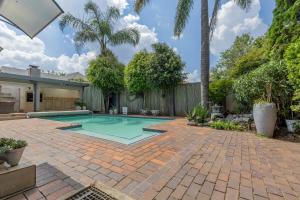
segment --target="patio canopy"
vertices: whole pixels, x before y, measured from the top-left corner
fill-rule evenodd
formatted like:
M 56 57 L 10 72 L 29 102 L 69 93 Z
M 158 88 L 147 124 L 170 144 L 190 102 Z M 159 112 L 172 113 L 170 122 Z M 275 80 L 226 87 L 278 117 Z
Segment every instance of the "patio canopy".
M 18 28 L 31 38 L 35 37 L 39 33 L 49 24 L 60 15 L 63 11 L 59 6 L 54 0 L 0 0 L 0 16 L 4 18 L 6 22 Z

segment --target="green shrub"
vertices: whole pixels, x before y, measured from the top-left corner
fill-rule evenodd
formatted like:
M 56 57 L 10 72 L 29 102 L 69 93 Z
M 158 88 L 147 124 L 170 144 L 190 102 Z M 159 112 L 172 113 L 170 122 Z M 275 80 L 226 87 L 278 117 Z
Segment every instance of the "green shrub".
M 151 87 L 148 78 L 147 74 L 150 66 L 151 66 L 151 59 L 154 56 L 146 51 L 141 51 L 136 54 L 133 57 L 125 69 L 125 83 L 129 91 L 134 94 L 139 94 L 144 92 L 150 89 Z
M 194 108 L 192 112 L 187 116 L 189 120 L 190 119 L 191 119 L 197 123 L 204 123 L 209 115 L 208 111 L 201 105 L 200 104 L 195 107 Z
M 88 80 L 96 87 L 100 89 L 103 95 L 106 114 L 108 112 L 109 104 L 109 98 L 113 93 L 117 93 L 121 91 L 123 89 L 124 83 L 124 65 L 117 60 L 113 55 L 108 55 L 110 56 L 98 56 L 97 58 L 90 61 L 86 72 Z
M 288 72 L 288 77 L 293 87 L 294 91 L 294 98 L 293 96 L 294 105 L 291 107 L 294 112 L 300 112 L 300 39 L 299 39 L 294 43 L 293 43 L 288 47 L 284 56 L 287 64 Z
M 86 106 L 86 102 L 85 104 L 82 100 L 79 99 L 75 101 L 74 104 L 76 106 L 77 106 L 81 107 Z
M 0 138 L 0 154 L 6 153 L 8 151 L 21 148 L 27 146 L 27 142 L 23 140 L 17 140 L 10 138 Z
M 216 79 L 211 82 L 209 86 L 209 95 L 211 100 L 216 104 L 221 105 L 225 102 L 226 98 L 226 97 L 232 89 L 232 81 L 227 79 Z
M 240 131 L 246 130 L 245 129 L 245 128 L 239 124 L 235 122 L 227 121 L 215 121 L 211 123 L 210 122 L 210 127 L 215 128 L 213 129 L 223 130 Z
M 233 88 L 235 97 L 239 104 L 244 106 L 250 111 L 255 100 L 269 100 L 275 103 L 281 107 L 279 108 L 284 108 L 289 101 L 290 103 L 291 88 L 287 78 L 288 74 L 286 64 L 282 61 L 272 61 L 265 64 L 253 71 L 249 73 L 238 78 L 234 83 Z

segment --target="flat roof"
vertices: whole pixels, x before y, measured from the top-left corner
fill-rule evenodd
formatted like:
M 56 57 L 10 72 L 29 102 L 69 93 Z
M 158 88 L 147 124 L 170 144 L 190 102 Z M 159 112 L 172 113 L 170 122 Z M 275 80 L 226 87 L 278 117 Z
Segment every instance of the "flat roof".
M 69 81 L 54 79 L 39 77 L 34 77 L 22 75 L 13 74 L 0 72 L 0 81 L 16 82 L 25 83 L 42 83 L 55 85 L 62 86 L 81 87 L 86 87 L 90 85 L 88 83 L 84 83 Z

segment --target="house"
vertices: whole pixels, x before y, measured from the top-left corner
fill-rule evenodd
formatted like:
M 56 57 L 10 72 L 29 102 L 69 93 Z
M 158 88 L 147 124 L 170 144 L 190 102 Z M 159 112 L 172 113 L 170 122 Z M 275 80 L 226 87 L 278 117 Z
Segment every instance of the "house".
M 28 69 L 22 69 L 4 66 L 0 67 L 0 113 L 19 112 L 45 111 L 62 110 L 71 110 L 75 108 L 74 103 L 77 100 L 82 98 L 84 87 L 88 86 L 85 76 L 79 73 L 63 74 L 58 74 L 47 72 L 42 72 L 38 66 L 29 65 Z

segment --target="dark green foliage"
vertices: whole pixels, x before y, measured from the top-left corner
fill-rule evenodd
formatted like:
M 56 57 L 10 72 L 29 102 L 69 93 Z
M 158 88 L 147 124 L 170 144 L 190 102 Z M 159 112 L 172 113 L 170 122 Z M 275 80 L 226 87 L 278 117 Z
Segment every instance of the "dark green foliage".
M 244 34 L 240 36 L 237 36 L 234 42 L 230 48 L 221 53 L 221 55 L 219 60 L 216 66 L 216 68 L 220 71 L 226 72 L 235 66 L 236 63 L 240 58 L 241 57 L 247 54 L 252 47 L 253 45 L 254 39 L 248 34 Z M 226 74 L 227 73 L 223 74 L 226 75 Z
M 255 100 L 261 99 L 266 100 L 270 98 L 270 100 L 278 105 L 282 109 L 288 104 L 291 94 L 290 87 L 287 76 L 288 76 L 287 67 L 283 61 L 270 61 L 269 63 L 265 64 L 253 71 L 247 74 L 241 76 L 235 81 L 233 86 L 234 92 L 236 99 L 240 105 L 246 107 L 250 111 Z
M 152 45 L 152 47 L 154 51 L 153 55 L 151 59 L 151 65 L 147 71 L 147 76 L 151 85 L 152 88 L 167 89 L 169 89 L 175 87 L 186 78 L 186 76 L 183 72 L 185 65 L 182 61 L 180 56 L 174 52 L 174 50 L 164 43 L 157 43 Z
M 284 53 L 289 44 L 297 40 L 300 36 L 300 0 L 276 0 L 276 7 L 274 11 L 273 21 L 268 33 L 269 49 L 273 57 L 277 58 L 283 58 Z
M 76 106 L 78 106 L 82 108 L 83 106 L 87 106 L 86 105 L 82 100 L 79 99 L 75 101 L 74 104 Z
M 291 83 L 295 91 L 294 90 L 294 95 L 293 99 L 294 101 L 294 105 L 292 106 L 292 110 L 296 112 L 300 112 L 300 39 L 297 40 L 297 41 L 293 43 L 288 47 L 284 56 L 287 63 L 288 70 L 289 72 L 288 76 Z
M 150 68 L 151 64 L 151 60 L 153 56 L 153 55 L 145 51 L 141 51 L 134 55 L 133 59 L 129 62 L 128 66 L 125 69 L 125 83 L 128 89 L 131 93 L 138 94 L 142 93 L 150 89 L 151 88 L 151 84 L 150 84 L 147 76 L 149 68 Z
M 248 53 L 242 56 L 237 60 L 236 61 L 234 65 L 229 71 L 229 76 L 232 78 L 236 78 L 242 75 L 246 74 L 251 71 L 256 69 L 268 61 L 267 57 L 265 55 L 265 50 L 262 48 L 258 48 L 254 47 L 249 50 Z
M 17 140 L 10 138 L 0 138 L 0 154 L 2 154 L 12 150 L 22 148 L 27 146 L 27 142 L 23 140 Z
M 101 89 L 102 92 L 104 96 L 105 108 L 107 112 L 108 110 L 108 99 L 111 94 L 121 91 L 124 85 L 124 65 L 118 62 L 115 57 L 109 56 L 100 56 L 95 59 L 91 61 L 90 60 L 89 66 L 87 70 L 87 77 L 90 82 L 95 86 Z
M 226 96 L 229 94 L 232 89 L 232 80 L 226 79 L 216 79 L 210 83 L 209 89 L 209 93 L 210 99 L 214 104 L 222 105 L 226 100 Z
M 239 131 L 243 131 L 246 129 L 243 126 L 238 123 L 233 122 L 229 121 L 215 121 L 210 123 L 210 127 L 211 127 L 215 129 L 222 130 Z

